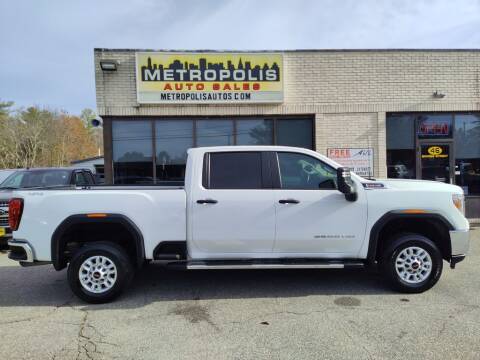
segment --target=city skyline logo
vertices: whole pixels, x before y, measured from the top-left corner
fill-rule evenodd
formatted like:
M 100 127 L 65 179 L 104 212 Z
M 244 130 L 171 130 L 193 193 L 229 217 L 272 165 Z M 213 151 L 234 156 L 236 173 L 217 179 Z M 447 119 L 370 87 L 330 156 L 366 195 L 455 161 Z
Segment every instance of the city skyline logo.
M 283 55 L 279 53 L 262 53 L 192 52 L 186 53 L 164 52 L 136 52 L 136 63 L 137 99 L 139 103 L 263 103 L 277 103 L 283 101 Z
M 152 61 L 152 57 L 148 56 L 147 65 L 143 65 L 141 68 L 142 81 L 280 81 L 280 70 L 279 65 L 274 61 L 270 66 L 266 61 L 262 66 L 258 64 L 252 66 L 252 61 L 244 60 L 240 57 L 236 65 L 232 60 L 227 60 L 226 65 L 224 61 L 214 62 L 208 61 L 206 57 L 201 57 L 195 61 L 183 61 L 176 59 L 167 64 Z

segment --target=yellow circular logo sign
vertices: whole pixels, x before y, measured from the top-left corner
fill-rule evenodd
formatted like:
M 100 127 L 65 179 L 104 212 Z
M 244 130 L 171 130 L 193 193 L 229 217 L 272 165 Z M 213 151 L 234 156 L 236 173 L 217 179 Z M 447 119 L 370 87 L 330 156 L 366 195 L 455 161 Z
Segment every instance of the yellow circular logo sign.
M 429 150 L 427 150 L 430 155 L 437 156 L 441 154 L 442 154 L 443 151 L 441 147 L 437 146 L 432 146 L 427 149 Z

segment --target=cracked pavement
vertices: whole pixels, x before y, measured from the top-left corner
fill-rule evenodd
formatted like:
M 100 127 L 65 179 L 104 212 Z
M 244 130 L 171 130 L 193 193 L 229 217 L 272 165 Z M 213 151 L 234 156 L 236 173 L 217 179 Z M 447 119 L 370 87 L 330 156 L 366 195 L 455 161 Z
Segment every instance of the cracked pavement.
M 433 289 L 423 294 L 397 294 L 386 288 L 379 277 L 366 271 L 342 271 L 326 270 L 172 271 L 153 264 L 143 269 L 123 296 L 111 304 L 91 305 L 83 303 L 71 294 L 66 279 L 66 271 L 56 272 L 50 265 L 22 268 L 0 253 L 0 353 L 2 359 L 288 359 L 400 359 L 411 358 L 434 359 L 480 359 L 480 228 L 472 231 L 471 253 L 453 272 L 445 263 L 443 277 Z

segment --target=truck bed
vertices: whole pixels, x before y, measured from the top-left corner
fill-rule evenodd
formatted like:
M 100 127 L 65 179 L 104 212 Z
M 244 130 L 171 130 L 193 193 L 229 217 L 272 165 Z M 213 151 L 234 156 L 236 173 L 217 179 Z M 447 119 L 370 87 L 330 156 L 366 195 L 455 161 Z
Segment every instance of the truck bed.
M 186 194 L 183 187 L 175 186 L 171 187 L 157 186 L 92 186 L 87 188 L 55 189 L 40 189 L 20 190 L 13 192 L 13 197 L 18 196 L 26 198 L 22 220 L 22 225 L 16 233 L 16 239 L 27 239 L 35 244 L 36 260 L 41 261 L 50 261 L 51 253 L 50 243 L 52 234 L 63 221 L 70 216 L 93 213 L 102 213 L 122 215 L 128 218 L 138 227 L 142 229 L 146 258 L 151 259 L 156 245 L 162 241 L 186 241 Z

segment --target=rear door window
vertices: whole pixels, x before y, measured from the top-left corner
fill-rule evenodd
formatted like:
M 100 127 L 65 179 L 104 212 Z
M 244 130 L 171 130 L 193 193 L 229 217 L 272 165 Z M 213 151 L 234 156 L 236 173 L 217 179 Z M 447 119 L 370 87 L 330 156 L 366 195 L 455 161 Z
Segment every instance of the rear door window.
M 209 154 L 210 160 L 204 170 L 208 173 L 204 179 L 204 187 L 211 189 L 262 189 L 262 156 L 261 152 L 219 152 Z

